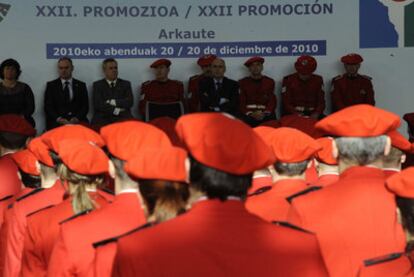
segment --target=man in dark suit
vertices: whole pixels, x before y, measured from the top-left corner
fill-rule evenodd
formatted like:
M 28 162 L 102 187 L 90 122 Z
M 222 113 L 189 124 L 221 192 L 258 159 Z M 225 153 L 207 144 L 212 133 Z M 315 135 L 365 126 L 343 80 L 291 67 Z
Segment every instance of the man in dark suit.
M 206 112 L 206 111 L 225 112 L 238 117 L 239 99 L 239 86 L 237 82 L 224 76 L 226 69 L 225 61 L 220 58 L 216 58 L 211 65 L 212 73 L 212 77 L 201 80 L 199 86 L 199 90 L 201 111 Z
M 46 115 L 46 126 L 47 130 L 66 124 L 75 124 L 81 122 L 88 122 L 87 115 L 89 108 L 88 91 L 85 83 L 71 77 L 74 69 L 72 61 L 70 58 L 65 57 L 58 60 L 58 71 L 59 77 L 55 80 L 48 82 L 45 93 L 44 104 L 44 108 Z
M 110 58 L 103 61 L 103 70 L 105 77 L 104 79 L 97 81 L 93 83 L 93 95 L 94 113 L 92 121 L 92 125 L 102 126 L 126 119 L 132 118 L 131 110 L 130 110 L 133 104 L 133 96 L 130 82 L 122 79 L 118 78 L 118 65 L 115 59 Z

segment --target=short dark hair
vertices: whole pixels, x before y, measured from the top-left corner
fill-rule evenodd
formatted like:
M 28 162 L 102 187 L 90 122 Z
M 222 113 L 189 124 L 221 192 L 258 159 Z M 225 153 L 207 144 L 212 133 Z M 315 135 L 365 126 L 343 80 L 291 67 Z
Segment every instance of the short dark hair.
M 16 80 L 19 79 L 20 76 L 22 72 L 21 69 L 20 65 L 16 60 L 12 59 L 7 59 L 3 61 L 0 66 L 0 78 L 3 79 L 4 79 L 4 71 L 5 67 L 11 67 L 15 68 L 16 72 Z
M 64 56 L 66 57 L 61 57 L 58 61 L 58 63 L 62 61 L 68 61 L 71 65 L 72 66 L 73 66 L 73 62 L 71 58 Z
M 8 132 L 0 132 L 0 145 L 8 149 L 15 150 L 23 148 L 26 144 L 26 142 L 29 137 L 21 134 L 19 134 Z
M 41 185 L 41 181 L 40 176 L 37 176 L 31 175 L 19 169 L 20 177 L 21 175 L 21 180 L 23 184 L 26 188 L 39 188 Z
M 403 228 L 411 234 L 414 235 L 414 199 L 410 198 L 406 198 L 398 196 L 396 196 L 396 202 L 399 209 L 401 213 L 402 220 L 402 224 Z
M 102 62 L 103 67 L 104 66 L 109 63 L 112 62 L 118 63 L 117 62 L 114 58 L 108 58 L 106 59 Z
M 189 190 L 187 184 L 169 181 L 159 180 L 138 179 L 139 187 L 140 192 L 143 198 L 149 214 L 155 217 L 156 222 L 161 222 L 175 217 L 185 212 L 187 201 L 189 197 Z
M 244 200 L 251 185 L 253 173 L 242 175 L 235 175 L 218 170 L 205 165 L 199 162 L 190 156 L 190 182 L 191 186 L 204 193 L 211 199 L 219 199 L 224 202 L 229 196 L 241 197 Z
M 306 170 L 308 166 L 309 161 L 307 159 L 306 161 L 295 163 L 285 163 L 277 162 L 273 165 L 277 173 L 281 175 L 288 176 L 294 176 L 303 174 Z

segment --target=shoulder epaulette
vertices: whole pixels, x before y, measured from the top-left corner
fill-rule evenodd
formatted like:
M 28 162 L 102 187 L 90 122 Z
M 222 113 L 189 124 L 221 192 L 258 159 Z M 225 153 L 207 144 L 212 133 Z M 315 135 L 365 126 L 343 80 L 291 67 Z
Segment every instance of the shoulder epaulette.
M 44 190 L 43 188 L 39 188 L 35 189 L 28 193 L 16 199 L 16 202 L 18 202 L 24 199 L 34 195 Z
M 290 204 L 293 200 L 293 199 L 307 194 L 322 189 L 322 187 L 318 186 L 313 186 L 294 194 L 286 198 L 286 199 Z
M 262 194 L 272 189 L 272 186 L 267 186 L 260 188 L 255 191 L 252 193 L 247 196 L 249 197 Z
M 60 222 L 59 223 L 59 224 L 63 224 L 74 219 L 84 215 L 88 214 L 93 210 L 89 209 L 91 210 L 87 210 L 76 214 Z
M 105 245 L 111 243 L 116 242 L 121 238 L 138 231 L 145 229 L 152 226 L 157 225 L 154 223 L 147 223 L 143 225 L 141 225 L 141 226 L 129 231 L 128 232 L 118 236 L 107 239 L 97 242 L 93 243 L 93 247 L 96 249 L 97 248 Z
M 272 221 L 272 224 L 289 228 L 299 231 L 311 234 L 313 234 L 314 233 L 310 231 L 297 226 L 292 224 L 288 222 L 280 221 Z
M 144 81 L 146 82 L 142 83 L 142 87 L 143 86 L 149 85 L 152 81 L 153 80 L 147 80 L 149 81 Z
M 171 81 L 178 84 L 183 84 L 183 82 L 178 80 L 169 80 Z
M 100 188 L 100 190 L 111 195 L 115 195 L 115 192 L 107 188 Z
M 13 197 L 13 195 L 9 195 L 5 197 L 1 199 L 0 198 L 0 202 L 5 201 Z
M 372 77 L 365 75 L 360 75 L 361 77 L 369 80 L 372 80 Z
M 196 79 L 200 78 L 200 75 L 194 75 L 189 78 L 190 81 Z
M 29 217 L 35 214 L 44 210 L 50 209 L 51 208 L 55 206 L 56 205 L 49 205 L 49 206 L 42 208 L 33 212 L 28 214 L 27 217 Z
M 332 82 L 340 79 L 344 76 L 342 75 L 339 75 L 335 76 L 332 80 Z
M 394 253 L 387 255 L 371 259 L 365 260 L 364 263 L 365 266 L 370 266 L 386 262 L 394 260 L 399 258 L 404 254 L 402 253 Z

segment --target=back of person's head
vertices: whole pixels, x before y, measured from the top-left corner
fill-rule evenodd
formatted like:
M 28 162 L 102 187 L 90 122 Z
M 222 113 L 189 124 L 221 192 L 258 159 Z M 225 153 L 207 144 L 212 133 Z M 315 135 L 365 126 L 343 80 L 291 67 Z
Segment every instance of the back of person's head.
M 371 164 L 383 158 L 385 149 L 387 145 L 387 135 L 380 135 L 382 136 L 368 137 L 340 137 L 335 139 L 336 144 L 338 151 L 338 160 L 343 161 L 349 164 L 353 164 L 362 166 Z
M 309 162 L 307 159 L 306 161 L 293 163 L 289 163 L 277 162 L 273 165 L 276 171 L 279 175 L 291 177 L 300 175 L 304 174 L 306 170 L 308 167 Z
M 189 194 L 188 185 L 183 183 L 160 180 L 148 180 L 140 179 L 138 181 L 141 194 L 145 203 L 150 220 L 157 222 L 162 222 L 173 218 L 185 212 L 188 198 L 189 198 Z
M 209 199 L 218 199 L 224 202 L 230 196 L 239 197 L 245 200 L 247 192 L 251 185 L 252 177 L 253 173 L 241 175 L 237 175 L 224 172 L 205 165 L 190 157 L 190 183 L 192 187 L 206 194 Z
M 25 147 L 28 137 L 28 136 L 16 133 L 6 132 L 0 132 L 0 146 L 3 148 L 10 150 L 18 150 Z
M 58 168 L 58 174 L 62 181 L 69 183 L 70 187 L 69 192 L 72 197 L 72 203 L 73 209 L 75 213 L 79 213 L 85 211 L 94 209 L 96 206 L 95 202 L 90 198 L 87 188 L 91 186 L 96 187 L 101 187 L 104 182 L 104 174 L 96 175 L 82 175 L 71 170 L 64 164 L 60 164 Z
M 396 168 L 400 167 L 403 161 L 403 156 L 405 156 L 405 155 L 402 151 L 397 148 L 393 147 L 391 147 L 389 155 L 383 156 L 383 167 L 386 168 Z

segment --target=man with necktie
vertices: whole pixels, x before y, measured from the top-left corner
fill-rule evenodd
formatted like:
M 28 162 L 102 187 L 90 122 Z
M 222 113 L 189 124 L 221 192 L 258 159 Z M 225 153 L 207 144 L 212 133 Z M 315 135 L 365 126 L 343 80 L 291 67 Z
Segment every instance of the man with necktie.
M 44 100 L 44 109 L 46 116 L 46 128 L 49 130 L 62 125 L 71 124 L 75 124 L 81 122 L 88 122 L 87 115 L 89 108 L 88 91 L 85 83 L 73 78 L 72 75 L 74 68 L 72 60 L 66 56 L 58 60 L 58 71 L 59 77 L 56 79 L 47 83 Z
M 216 58 L 211 65 L 212 73 L 212 77 L 201 80 L 199 84 L 199 91 L 201 111 L 205 112 L 209 111 L 216 112 L 225 112 L 236 116 L 238 115 L 239 101 L 239 87 L 238 82 L 225 77 L 226 67 L 224 60 L 220 58 Z

